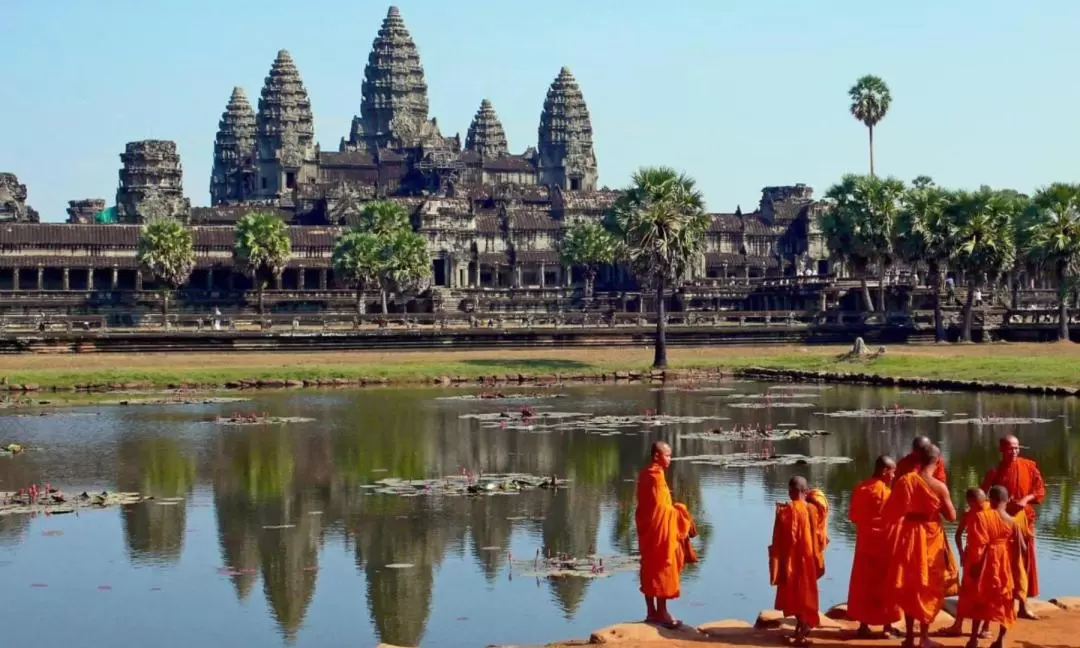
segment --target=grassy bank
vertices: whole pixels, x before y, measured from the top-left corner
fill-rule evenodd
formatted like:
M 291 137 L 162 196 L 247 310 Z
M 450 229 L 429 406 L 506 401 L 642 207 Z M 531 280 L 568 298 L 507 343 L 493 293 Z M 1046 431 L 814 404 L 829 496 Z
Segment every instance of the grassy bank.
M 587 349 L 459 351 L 278 353 L 229 353 L 54 355 L 0 356 L 0 374 L 10 384 L 32 384 L 42 388 L 97 384 L 145 383 L 159 388 L 172 384 L 217 384 L 246 380 L 269 380 L 384 379 L 396 383 L 424 383 L 443 376 L 473 377 L 512 374 L 549 375 L 591 374 L 648 369 L 652 358 L 651 349 Z M 1041 385 L 1080 386 L 1080 344 L 996 344 L 986 345 L 890 346 L 885 355 L 871 360 L 847 361 L 839 359 L 847 348 L 793 346 L 672 348 L 669 354 L 672 369 L 763 367 L 825 371 L 859 372 L 879 375 L 978 380 Z

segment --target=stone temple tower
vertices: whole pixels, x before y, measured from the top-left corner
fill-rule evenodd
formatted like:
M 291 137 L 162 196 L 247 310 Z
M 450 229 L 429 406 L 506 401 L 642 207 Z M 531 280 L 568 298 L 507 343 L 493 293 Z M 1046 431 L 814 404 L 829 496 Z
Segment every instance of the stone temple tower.
M 593 138 L 590 116 L 581 91 L 575 79 L 567 67 L 563 67 L 547 92 L 538 130 L 539 138 L 538 144 L 540 183 L 575 191 L 595 191 L 598 178 L 597 163 L 593 148 Z
M 287 50 L 281 50 L 273 63 L 262 90 L 256 120 L 256 162 L 258 169 L 258 178 L 253 197 L 259 199 L 274 199 L 286 194 L 299 185 L 313 182 L 317 179 L 318 166 L 313 119 L 309 97 L 291 57 Z
M 183 196 L 182 169 L 175 142 L 166 140 L 146 140 L 128 143 L 121 156 L 122 166 L 119 172 L 119 185 L 116 196 L 117 223 L 139 223 L 150 219 L 166 217 L 186 220 L 190 213 L 190 201 Z
M 256 115 L 243 90 L 236 86 L 220 120 L 214 146 L 214 161 L 210 187 L 211 205 L 225 205 L 244 201 L 253 194 L 258 178 L 258 169 L 255 162 Z
M 373 43 L 364 74 L 360 115 L 354 117 L 348 142 L 342 141 L 342 150 L 374 150 L 388 147 L 398 149 L 414 147 L 420 139 L 438 133 L 433 123 L 428 120 L 429 106 L 425 76 L 417 48 L 403 21 L 398 8 L 391 6 Z
M 483 159 L 495 159 L 509 154 L 508 144 L 504 129 L 489 99 L 484 98 L 468 129 L 466 139 L 465 150 L 474 151 L 480 154 Z

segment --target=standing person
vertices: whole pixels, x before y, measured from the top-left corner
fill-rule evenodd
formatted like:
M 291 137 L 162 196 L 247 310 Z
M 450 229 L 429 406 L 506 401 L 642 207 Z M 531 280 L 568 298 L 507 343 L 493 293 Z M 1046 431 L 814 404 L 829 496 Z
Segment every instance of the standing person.
M 980 488 L 975 487 L 967 490 L 965 494 L 967 509 L 960 517 L 955 534 L 955 542 L 958 550 L 957 555 L 961 557 L 961 561 L 964 565 L 963 577 L 961 583 L 961 590 L 965 587 L 966 581 L 974 576 L 963 558 L 965 554 L 964 539 L 965 532 L 970 536 L 970 529 L 976 515 L 990 507 L 985 492 Z M 940 633 L 944 636 L 963 636 L 962 624 L 965 617 L 958 612 L 954 624 Z M 982 622 L 982 629 L 976 635 L 982 638 L 988 636 L 989 622 Z M 979 621 L 973 620 L 973 626 L 981 625 Z
M 824 541 L 818 521 L 820 507 L 808 501 L 809 488 L 805 478 L 797 476 L 789 480 L 789 502 L 777 503 L 771 544 L 769 550 L 770 583 L 777 588 L 774 607 L 786 615 L 795 617 L 797 623 L 792 642 L 793 646 L 808 646 L 807 636 L 811 629 L 820 625 L 818 581 L 824 574 Z
M 955 567 L 941 520 L 955 521 L 956 515 L 947 486 L 935 477 L 936 465 L 940 460 L 940 449 L 932 446 L 920 455 L 921 471 L 904 474 L 896 479 L 882 515 L 886 523 L 898 525 L 893 553 L 887 572 L 886 585 L 891 594 L 890 603 L 898 605 L 905 615 L 906 637 L 902 646 L 909 648 L 915 646 L 914 623 L 919 622 L 921 648 L 929 648 L 934 645 L 929 638 L 929 627 L 943 608 L 947 590 L 955 581 Z
M 890 528 L 882 518 L 882 511 L 889 496 L 896 468 L 895 463 L 890 456 L 883 455 L 877 458 L 873 476 L 859 483 L 853 491 L 848 516 L 856 528 L 855 552 L 849 586 L 848 603 L 848 617 L 860 623 L 857 634 L 861 638 L 869 638 L 872 634 L 870 627 L 880 625 L 887 636 L 898 632 L 892 624 L 901 621 L 900 607 L 890 603 L 886 579 L 887 568 L 892 552 Z
M 968 529 L 968 542 L 963 558 L 965 577 L 958 601 L 958 614 L 973 619 L 972 633 L 966 647 L 977 648 L 979 635 L 978 630 L 979 622 L 998 623 L 1000 628 L 998 636 L 991 648 L 1002 648 L 1006 631 L 1017 621 L 1014 606 L 1016 562 L 1024 552 L 1024 540 L 1019 526 L 1007 511 L 1009 493 L 1003 486 L 995 486 L 990 489 L 990 506 L 974 515 Z
M 933 444 L 931 440 L 925 436 L 916 436 L 912 442 L 912 451 L 900 459 L 897 463 L 895 474 L 896 478 L 908 473 L 920 471 L 922 457 L 925 453 Z M 937 464 L 934 476 L 937 480 L 947 484 L 947 477 L 944 465 L 943 457 Z
M 639 474 L 636 492 L 637 506 L 635 517 L 641 559 L 640 574 L 640 590 L 645 598 L 647 610 L 646 622 L 674 629 L 681 624 L 667 610 L 667 601 L 680 596 L 680 573 L 686 562 L 697 562 L 688 538 L 696 537 L 696 528 L 687 508 L 683 504 L 674 504 L 664 473 L 671 463 L 671 447 L 663 441 L 657 441 L 652 444 L 649 464 Z
M 1007 511 L 1014 516 L 1023 511 L 1025 524 L 1022 529 L 1027 550 L 1024 567 L 1027 583 L 1026 592 L 1019 599 L 1020 608 L 1018 617 L 1026 619 L 1038 619 L 1027 608 L 1027 597 L 1035 597 L 1039 594 L 1035 536 L 1035 526 L 1036 512 L 1034 505 L 1040 505 L 1045 497 L 1045 487 L 1042 475 L 1034 461 L 1020 457 L 1020 444 L 1018 438 L 1011 434 L 1000 439 L 999 446 L 1001 460 L 997 467 L 991 469 L 986 475 L 981 486 L 984 491 L 988 491 L 994 486 L 1004 486 L 1011 498 L 1007 505 Z

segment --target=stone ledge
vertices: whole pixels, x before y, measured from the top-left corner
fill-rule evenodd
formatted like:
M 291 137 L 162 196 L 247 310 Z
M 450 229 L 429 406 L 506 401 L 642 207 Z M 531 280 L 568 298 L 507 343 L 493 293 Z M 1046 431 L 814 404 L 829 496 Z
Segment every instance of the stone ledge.
M 818 371 L 756 367 L 749 367 L 735 370 L 733 375 L 740 378 L 782 382 L 791 382 L 795 381 L 906 387 L 962 391 L 976 391 L 1010 393 L 1024 393 L 1063 396 L 1080 396 L 1080 389 L 1066 386 L 1044 386 L 972 380 L 884 376 L 877 374 L 853 372 Z

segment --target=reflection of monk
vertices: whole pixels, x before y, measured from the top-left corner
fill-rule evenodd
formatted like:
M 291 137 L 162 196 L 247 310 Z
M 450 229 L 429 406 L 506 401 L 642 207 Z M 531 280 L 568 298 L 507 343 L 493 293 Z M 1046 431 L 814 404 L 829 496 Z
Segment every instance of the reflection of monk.
M 913 472 L 919 472 L 921 468 L 920 458 L 933 444 L 931 440 L 925 436 L 918 436 L 913 439 L 912 446 L 912 451 L 900 459 L 897 463 L 895 474 L 895 479 L 907 474 Z M 933 476 L 937 480 L 947 484 L 947 477 L 943 458 L 938 463 Z
M 777 587 L 774 607 L 797 621 L 793 645 L 806 647 L 808 631 L 820 624 L 818 581 L 824 574 L 824 552 L 826 540 L 819 521 L 822 515 L 820 505 L 808 501 L 809 488 L 804 477 L 792 477 L 789 483 L 790 502 L 777 504 L 772 540 L 769 550 L 770 583 Z
M 848 596 L 848 616 L 859 623 L 858 636 L 864 638 L 871 636 L 870 625 L 881 625 L 886 636 L 896 631 L 891 625 L 901 619 L 900 609 L 895 605 L 890 605 L 886 580 L 886 573 L 892 550 L 890 543 L 890 528 L 880 516 L 889 496 L 895 470 L 895 462 L 889 457 L 884 455 L 877 458 L 873 476 L 857 485 L 852 494 L 849 511 L 849 518 L 856 528 L 856 542 Z
M 1023 519 L 1026 523 L 1021 530 L 1024 535 L 1027 549 L 1024 567 L 1027 581 L 1025 596 L 1020 597 L 1019 618 L 1032 619 L 1038 618 L 1027 609 L 1026 597 L 1036 597 L 1039 593 L 1035 543 L 1035 523 L 1036 513 L 1033 505 L 1041 504 L 1045 496 L 1045 488 L 1042 476 L 1035 462 L 1028 459 L 1019 457 L 1020 445 L 1017 437 L 1010 435 L 1000 439 L 999 446 L 1001 460 L 998 466 L 990 470 L 983 479 L 982 488 L 988 491 L 991 487 L 1001 485 L 1007 490 L 1011 498 L 1007 505 L 1008 512 L 1014 516 L 1022 511 L 1026 514 Z
M 676 627 L 680 624 L 667 611 L 667 601 L 680 596 L 680 573 L 685 563 L 697 561 L 688 539 L 696 536 L 696 527 L 685 505 L 674 503 L 663 472 L 671 463 L 671 447 L 663 441 L 653 443 L 650 463 L 640 472 L 637 483 L 637 506 L 635 518 L 641 557 L 640 578 L 640 590 L 645 597 L 647 608 L 646 622 L 659 624 L 669 627 Z
M 979 622 L 1000 624 L 999 634 L 991 648 L 1001 648 L 1007 629 L 1015 623 L 1014 599 L 1016 592 L 1016 568 L 1024 549 L 1024 541 L 1020 528 L 1006 510 L 1009 499 L 1009 492 L 1002 485 L 990 488 L 990 507 L 979 511 L 971 518 L 967 531 L 968 542 L 963 557 L 965 575 L 958 602 L 958 615 L 973 619 L 972 631 L 968 644 L 969 648 L 977 647 Z
M 943 607 L 947 589 L 955 584 L 956 570 L 942 524 L 942 517 L 949 521 L 957 519 L 946 485 L 934 477 L 941 451 L 932 446 L 920 455 L 921 470 L 896 478 L 882 516 L 887 524 L 895 524 L 895 544 L 886 577 L 886 586 L 891 592 L 890 602 L 899 606 L 905 615 L 906 637 L 903 646 L 914 646 L 914 623 L 919 621 L 921 645 L 925 648 L 934 645 L 929 639 L 929 627 Z

